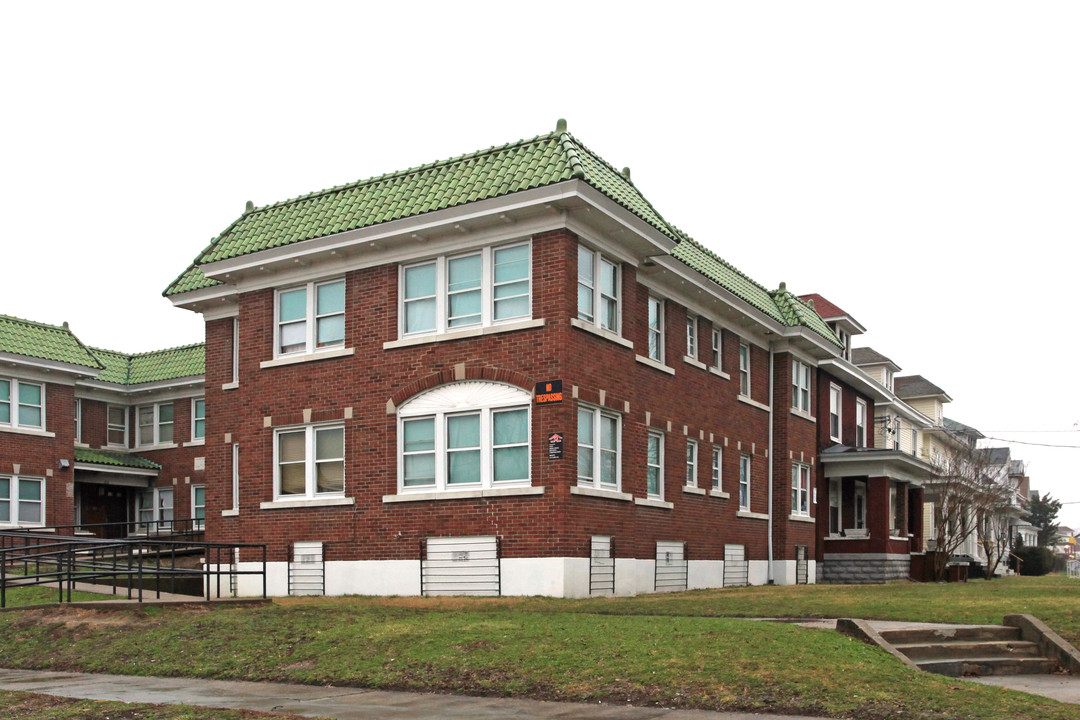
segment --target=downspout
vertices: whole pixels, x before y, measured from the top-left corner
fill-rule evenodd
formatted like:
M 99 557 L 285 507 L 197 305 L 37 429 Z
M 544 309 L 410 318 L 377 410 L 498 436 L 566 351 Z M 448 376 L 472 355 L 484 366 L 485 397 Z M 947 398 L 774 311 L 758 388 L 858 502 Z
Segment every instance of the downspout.
M 769 415 L 768 436 L 768 461 L 767 465 L 768 469 L 768 584 L 774 584 L 775 580 L 774 575 L 773 521 L 774 511 L 773 499 L 774 493 L 773 482 L 774 470 L 773 472 L 774 413 L 774 342 L 770 341 L 769 348 L 769 386 L 768 411 Z

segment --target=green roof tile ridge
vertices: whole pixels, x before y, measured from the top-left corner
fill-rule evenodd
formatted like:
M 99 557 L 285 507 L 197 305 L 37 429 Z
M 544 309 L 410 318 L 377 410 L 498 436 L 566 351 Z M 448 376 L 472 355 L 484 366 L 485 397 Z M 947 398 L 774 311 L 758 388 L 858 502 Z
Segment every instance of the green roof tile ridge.
M 784 317 L 785 323 L 790 326 L 804 326 L 811 330 L 838 347 L 843 347 L 843 344 L 828 325 L 814 309 L 796 295 L 788 290 L 782 282 L 780 287 L 770 293 Z
M 157 463 L 138 455 L 100 449 L 86 448 L 75 448 L 75 461 L 79 462 L 127 467 L 137 467 L 160 470 L 162 466 Z
M 138 353 L 126 353 L 100 348 L 91 348 L 92 352 L 109 356 L 124 364 L 123 378 L 115 380 L 106 379 L 102 381 L 123 385 L 135 385 L 150 382 L 196 376 L 205 374 L 205 357 L 203 361 L 203 368 L 198 372 L 187 372 L 182 375 L 171 375 L 167 377 L 149 379 L 145 380 L 138 379 L 135 370 L 136 361 L 157 357 L 167 357 L 171 354 L 179 355 L 185 351 L 201 349 L 205 352 L 205 342 L 203 342 Z
M 175 346 L 163 349 L 130 354 L 131 358 L 143 357 L 147 356 L 167 353 L 201 347 L 205 348 L 205 342 L 197 342 L 179 346 Z
M 726 260 L 718 255 L 712 250 L 703 244 L 695 240 L 685 232 L 673 225 L 671 226 L 681 238 L 679 239 L 686 239 L 698 249 L 706 254 L 712 259 L 720 263 L 727 269 L 766 293 L 770 293 L 767 287 L 755 280 Z
M 577 150 L 578 141 L 568 132 L 564 130 L 559 135 L 559 139 L 572 170 L 571 174 L 571 178 L 578 179 L 585 179 L 585 170 Z
M 0 320 L 16 324 L 62 334 L 74 341 L 77 345 L 94 364 L 77 361 L 73 359 L 48 358 L 42 357 L 40 359 L 50 359 L 99 370 L 105 368 L 100 362 L 71 330 L 66 322 L 59 326 L 0 313 Z M 35 355 L 27 355 L 31 357 L 41 357 Z M 19 351 L 15 354 L 24 354 Z

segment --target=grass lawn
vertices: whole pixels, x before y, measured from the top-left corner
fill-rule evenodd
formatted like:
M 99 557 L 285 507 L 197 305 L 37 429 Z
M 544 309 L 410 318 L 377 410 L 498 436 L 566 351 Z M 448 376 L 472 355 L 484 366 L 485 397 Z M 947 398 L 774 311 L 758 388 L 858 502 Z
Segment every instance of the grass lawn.
M 58 590 L 54 587 L 34 586 L 8 589 L 6 596 L 6 607 L 13 607 L 54 603 L 58 603 Z M 76 591 L 72 591 L 72 601 L 77 602 L 103 600 L 126 599 L 126 594 L 113 595 Z M 66 589 L 64 595 L 65 602 L 67 597 Z
M 44 609 L 0 614 L 0 655 L 7 666 L 154 675 L 278 681 L 582 701 L 604 701 L 689 708 L 768 711 L 859 718 L 956 718 L 1080 720 L 1080 707 L 910 670 L 877 649 L 833 632 L 722 616 L 844 616 L 965 622 L 998 622 L 1008 612 L 1032 612 L 1068 637 L 1077 638 L 1080 583 L 1061 578 L 1018 578 L 956 585 L 819 586 L 743 588 L 614 599 L 558 600 L 535 598 L 291 598 L 257 608 L 199 607 L 97 611 L 76 608 Z
M 0 691 L 0 703 L 5 720 L 219 720 L 292 719 L 300 716 L 213 709 L 189 706 L 172 706 L 80 700 L 31 693 Z

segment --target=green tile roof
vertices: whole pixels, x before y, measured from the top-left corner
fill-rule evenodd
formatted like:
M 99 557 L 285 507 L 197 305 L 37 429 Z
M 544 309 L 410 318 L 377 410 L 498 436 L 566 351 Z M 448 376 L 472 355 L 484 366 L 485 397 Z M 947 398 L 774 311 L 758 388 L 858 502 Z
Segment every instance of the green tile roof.
M 82 463 L 155 470 L 159 470 L 161 465 L 136 455 L 88 448 L 75 448 L 75 462 Z
M 785 324 L 791 327 L 803 326 L 807 327 L 838 347 L 842 348 L 843 344 L 828 325 L 810 305 L 786 289 L 786 285 L 782 282 L 780 288 L 772 293 L 773 300 L 783 316 Z
M 771 317 L 788 325 L 806 325 L 836 344 L 840 343 L 814 312 L 799 301 L 796 308 L 785 298 L 783 310 L 770 292 L 666 221 L 630 181 L 628 172 L 620 172 L 567 132 L 564 121 L 559 122 L 555 132 L 446 160 L 321 191 L 258 208 L 250 207 L 206 247 L 188 268 L 162 294 L 172 296 L 221 284 L 203 275 L 201 265 L 483 200 L 579 178 L 677 242 L 673 256 Z
M 65 363 L 97 370 L 101 367 L 97 360 L 69 329 L 66 324 L 58 326 L 44 324 L 0 314 L 0 352 Z
M 99 375 L 97 379 L 101 381 L 125 385 L 131 385 L 169 380 L 201 375 L 205 374 L 205 344 L 201 343 L 180 347 L 131 355 L 95 348 L 91 349 L 105 368 Z

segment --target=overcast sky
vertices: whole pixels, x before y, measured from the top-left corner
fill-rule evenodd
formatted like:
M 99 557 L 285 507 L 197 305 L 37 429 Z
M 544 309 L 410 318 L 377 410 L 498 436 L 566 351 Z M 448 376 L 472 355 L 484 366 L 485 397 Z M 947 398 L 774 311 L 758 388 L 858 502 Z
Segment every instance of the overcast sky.
M 1080 4 L 1073 2 L 738 3 L 328 3 L 4 3 L 0 8 L 0 143 L 0 312 L 56 324 L 66 321 L 85 343 L 131 353 L 202 341 L 201 319 L 161 298 L 162 289 L 252 200 L 258 205 L 550 131 L 561 116 L 579 139 L 617 167 L 630 166 L 634 182 L 665 217 L 766 286 L 823 294 L 869 328 L 854 344 L 873 346 L 911 374 L 922 374 L 953 396 L 945 414 L 999 439 L 1080 446 L 1076 275 L 1080 229 Z M 1012 456 L 1027 459 L 1034 488 L 1080 503 L 1079 450 L 1014 444 Z M 1060 520 L 1080 527 L 1080 504 L 1065 507 Z

